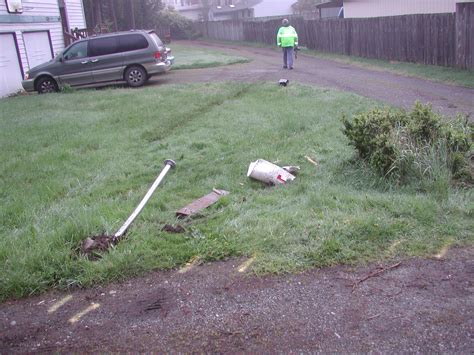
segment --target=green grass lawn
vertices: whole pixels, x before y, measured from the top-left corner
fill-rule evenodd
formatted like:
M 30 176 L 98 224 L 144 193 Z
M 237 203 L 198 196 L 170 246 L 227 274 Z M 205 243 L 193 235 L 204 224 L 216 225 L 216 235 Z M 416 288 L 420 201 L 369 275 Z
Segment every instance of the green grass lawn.
M 420 193 L 409 187 L 397 188 L 376 178 L 365 167 L 351 163 L 354 152 L 341 132 L 341 115 L 364 111 L 375 103 L 359 96 L 331 90 L 294 85 L 284 88 L 268 83 L 244 84 L 209 84 L 158 86 L 135 89 L 82 90 L 69 93 L 15 97 L 1 100 L 0 169 L 0 300 L 38 293 L 51 288 L 85 287 L 121 279 L 157 268 L 172 268 L 185 263 L 195 256 L 207 261 L 242 255 L 255 257 L 254 272 L 286 272 L 341 263 L 357 263 L 415 255 L 432 255 L 447 246 L 472 244 L 474 226 L 472 190 L 450 190 L 445 199 L 434 193 Z M 112 234 L 120 227 L 141 199 L 162 168 L 164 158 L 175 158 L 178 168 L 170 171 L 123 241 L 98 261 L 91 261 L 75 252 L 86 237 L 104 232 Z M 246 177 L 248 165 L 259 157 L 281 164 L 301 165 L 301 172 L 293 183 L 283 187 L 267 187 Z M 165 223 L 176 223 L 175 211 L 216 187 L 232 192 L 193 221 L 184 234 L 171 234 L 160 231 Z M 317 167 L 306 161 L 305 155 L 319 161 Z
M 169 45 L 172 50 L 172 55 L 176 58 L 173 66 L 173 70 L 178 69 L 191 69 L 212 67 L 226 65 L 241 63 L 245 63 L 250 61 L 248 58 L 236 56 L 232 56 L 221 52 L 209 49 L 201 49 L 189 47 L 178 43 L 172 43 Z

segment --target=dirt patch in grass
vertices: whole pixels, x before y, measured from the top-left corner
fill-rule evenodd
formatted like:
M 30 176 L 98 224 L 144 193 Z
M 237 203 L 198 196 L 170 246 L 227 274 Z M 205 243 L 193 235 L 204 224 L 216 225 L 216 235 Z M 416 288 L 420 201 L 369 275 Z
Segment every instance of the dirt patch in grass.
M 80 252 L 85 255 L 92 259 L 97 257 L 97 253 L 106 252 L 111 246 L 115 245 L 118 241 L 114 240 L 114 236 L 103 234 L 95 236 L 89 237 L 84 240 L 81 245 Z
M 181 225 L 177 224 L 178 225 L 165 224 L 163 228 L 162 227 L 162 231 L 165 231 L 171 233 L 183 233 L 187 230 Z

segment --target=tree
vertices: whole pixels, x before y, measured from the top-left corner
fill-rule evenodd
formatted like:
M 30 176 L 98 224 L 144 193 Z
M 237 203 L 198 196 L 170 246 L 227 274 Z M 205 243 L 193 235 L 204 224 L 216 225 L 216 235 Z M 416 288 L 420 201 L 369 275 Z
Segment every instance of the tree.
M 144 29 L 154 28 L 156 24 L 160 12 L 164 7 L 161 0 L 83 0 L 87 24 L 89 28 L 99 28 L 105 26 L 114 31 L 121 30 L 127 30 L 135 28 Z
M 295 14 L 304 15 L 310 15 L 315 18 L 318 13 L 317 5 L 327 1 L 321 0 L 299 0 L 294 4 L 292 5 L 292 9 Z
M 109 0 L 109 4 L 110 12 L 112 18 L 113 26 L 114 31 L 118 31 L 118 26 L 117 19 L 116 15 L 115 8 L 114 0 Z
M 209 21 L 209 13 L 211 5 L 211 0 L 201 0 L 202 10 L 202 14 L 201 14 L 203 22 L 204 21 Z

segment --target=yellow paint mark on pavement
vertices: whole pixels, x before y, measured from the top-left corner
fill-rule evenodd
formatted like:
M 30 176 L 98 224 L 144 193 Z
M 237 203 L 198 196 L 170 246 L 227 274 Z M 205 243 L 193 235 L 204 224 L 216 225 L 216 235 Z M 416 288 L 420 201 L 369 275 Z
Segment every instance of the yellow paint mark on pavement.
M 434 257 L 438 259 L 440 259 L 444 258 L 448 251 L 450 247 L 453 242 L 453 240 L 451 237 L 446 243 Z
M 57 311 L 58 309 L 71 300 L 72 300 L 73 296 L 71 295 L 67 295 L 69 296 L 66 296 L 52 305 L 48 310 L 48 314 L 51 314 Z
M 182 274 L 187 272 L 191 270 L 198 265 L 199 265 L 200 261 L 200 258 L 196 256 L 195 256 L 186 264 L 177 272 Z
M 78 313 L 69 319 L 69 323 L 73 324 L 80 320 L 82 317 L 93 310 L 94 310 L 100 307 L 100 304 L 96 303 L 92 303 L 91 305 L 82 311 Z
M 251 258 L 247 260 L 239 266 L 238 271 L 238 272 L 243 273 L 248 269 L 255 260 L 255 257 L 251 257 Z
M 445 256 L 449 249 L 449 246 L 444 246 L 435 256 L 435 258 L 440 259 L 441 259 Z

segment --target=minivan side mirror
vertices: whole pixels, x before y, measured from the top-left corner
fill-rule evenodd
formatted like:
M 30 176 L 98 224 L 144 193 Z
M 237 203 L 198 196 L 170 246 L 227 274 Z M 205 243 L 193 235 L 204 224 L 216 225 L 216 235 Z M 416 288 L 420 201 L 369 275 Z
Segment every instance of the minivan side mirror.
M 60 56 L 59 58 L 59 62 L 61 62 L 61 64 L 64 60 L 63 56 Z

